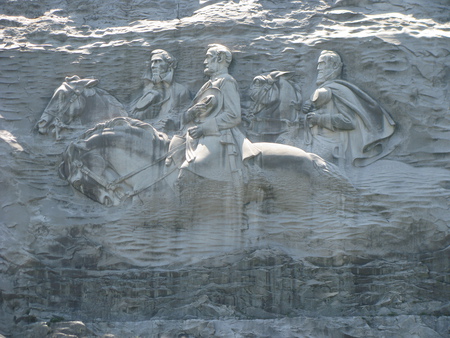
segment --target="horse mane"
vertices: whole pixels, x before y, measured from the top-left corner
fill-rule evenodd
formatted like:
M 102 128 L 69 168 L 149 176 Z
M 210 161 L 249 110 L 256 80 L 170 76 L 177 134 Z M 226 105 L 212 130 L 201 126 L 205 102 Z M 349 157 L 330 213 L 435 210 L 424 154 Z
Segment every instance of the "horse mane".
M 168 136 L 164 133 L 157 130 L 151 125 L 143 121 L 127 117 L 117 117 L 112 119 L 98 124 L 94 127 L 88 130 L 78 137 L 81 139 L 86 139 L 94 135 L 102 132 L 106 129 L 112 130 L 127 129 L 135 129 L 147 132 L 153 135 L 153 138 L 157 138 L 164 142 L 169 142 Z

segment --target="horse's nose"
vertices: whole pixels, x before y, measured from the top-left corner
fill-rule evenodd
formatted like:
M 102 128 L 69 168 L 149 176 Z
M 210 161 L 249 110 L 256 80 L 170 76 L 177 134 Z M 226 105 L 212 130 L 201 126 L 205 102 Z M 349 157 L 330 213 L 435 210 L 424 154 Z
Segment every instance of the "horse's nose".
M 113 206 L 113 202 L 110 197 L 105 195 L 103 198 L 102 204 L 103 204 L 108 207 L 109 207 Z

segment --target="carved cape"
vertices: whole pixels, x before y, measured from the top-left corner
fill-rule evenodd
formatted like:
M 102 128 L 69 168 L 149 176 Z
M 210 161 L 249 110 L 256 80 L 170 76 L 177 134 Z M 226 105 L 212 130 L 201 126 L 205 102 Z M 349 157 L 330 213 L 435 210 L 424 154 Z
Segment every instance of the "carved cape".
M 345 144 L 341 144 L 342 149 L 338 150 L 342 155 L 345 151 L 345 156 L 349 157 L 354 165 L 359 167 L 366 166 L 387 155 L 392 151 L 394 147 L 393 142 L 389 142 L 390 136 L 394 133 L 395 123 L 389 114 L 373 99 L 367 94 L 353 84 L 343 80 L 333 80 L 324 83 L 321 87 L 316 90 L 315 97 L 315 103 L 318 108 L 326 106 L 329 101 L 333 102 L 336 112 L 321 115 L 321 124 L 326 128 L 334 132 L 346 133 L 347 135 L 341 138 Z M 324 95 L 316 95 L 321 89 Z

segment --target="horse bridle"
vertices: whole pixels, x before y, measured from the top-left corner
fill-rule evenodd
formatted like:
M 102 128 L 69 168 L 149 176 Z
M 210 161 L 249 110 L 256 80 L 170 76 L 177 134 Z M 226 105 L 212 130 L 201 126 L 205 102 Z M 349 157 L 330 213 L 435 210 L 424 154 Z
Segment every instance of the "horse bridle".
M 144 166 L 125 175 L 121 176 L 110 182 L 109 182 L 99 175 L 95 173 L 85 166 L 83 162 L 76 160 L 74 164 L 80 171 L 98 184 L 105 189 L 115 194 L 122 202 L 127 199 L 131 197 L 135 196 L 148 189 L 159 182 L 163 180 L 179 168 L 176 165 L 170 170 L 161 177 L 139 189 L 125 192 L 116 191 L 117 185 L 143 171 L 159 163 L 167 158 L 171 156 L 182 147 L 185 146 L 185 143 L 179 145 L 173 149 L 157 159 L 153 162 Z
M 64 109 L 57 109 L 59 110 L 58 115 L 52 114 L 47 112 L 48 115 L 52 116 L 54 120 L 53 124 L 55 128 L 56 139 L 58 140 L 60 139 L 59 132 L 60 131 L 62 127 L 66 127 L 67 126 L 63 123 L 62 123 L 59 117 L 60 116 L 64 114 L 69 108 L 71 104 L 77 100 L 83 93 L 86 87 L 84 85 L 81 90 L 77 89 L 72 86 L 67 82 L 65 82 L 67 87 L 70 89 L 72 94 L 68 102 L 64 107 Z

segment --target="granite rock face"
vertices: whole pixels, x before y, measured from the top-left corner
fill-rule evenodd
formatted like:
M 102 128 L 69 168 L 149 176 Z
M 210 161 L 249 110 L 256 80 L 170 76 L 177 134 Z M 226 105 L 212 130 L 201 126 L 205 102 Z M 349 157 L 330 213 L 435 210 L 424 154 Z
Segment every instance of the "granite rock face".
M 0 155 L 0 333 L 7 337 L 85 336 L 124 337 L 299 337 L 380 337 L 443 337 L 450 334 L 450 211 L 450 90 L 450 7 L 447 1 L 294 1 L 243 0 L 225 1 L 64 1 L 2 0 L 0 8 Z M 289 194 L 262 201 L 255 198 L 245 205 L 244 222 L 231 222 L 206 207 L 195 214 L 195 222 L 178 222 L 173 207 L 144 196 L 141 201 L 108 208 L 87 198 L 57 174 L 65 148 L 88 128 L 78 120 L 62 131 L 60 139 L 39 133 L 36 125 L 55 91 L 68 76 L 78 75 L 81 79 L 99 79 L 98 87 L 115 97 L 128 110 L 142 95 L 145 74 L 153 49 L 165 49 L 178 60 L 174 80 L 187 87 L 192 97 L 207 80 L 203 75 L 205 54 L 208 44 L 221 43 L 234 53 L 229 72 L 237 81 L 244 117 L 252 111 L 251 89 L 254 77 L 276 71 L 291 72 L 289 79 L 300 90 L 303 103 L 316 91 L 317 61 L 322 50 L 336 50 L 343 60 L 342 79 L 355 85 L 376 100 L 396 122 L 392 140 L 396 147 L 385 157 L 363 168 L 350 166 L 343 174 L 352 187 L 349 192 L 327 180 L 323 185 L 279 180 L 280 190 Z M 286 143 L 301 145 L 304 115 L 299 110 L 300 122 L 291 121 Z M 231 199 L 223 190 L 216 191 L 217 196 L 198 190 L 209 199 Z M 291 194 L 297 183 L 300 197 L 300 204 Z M 250 129 L 245 119 L 240 127 L 243 132 Z

